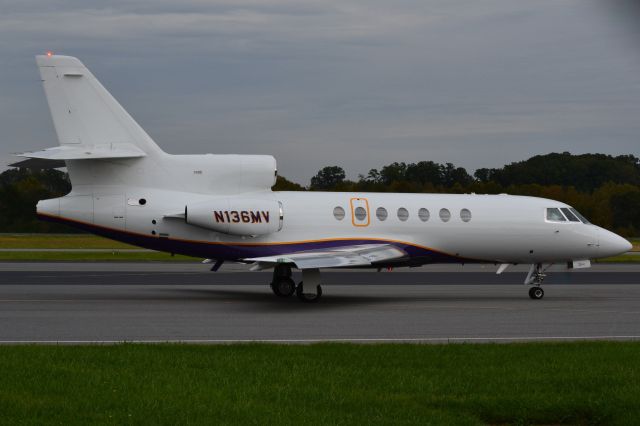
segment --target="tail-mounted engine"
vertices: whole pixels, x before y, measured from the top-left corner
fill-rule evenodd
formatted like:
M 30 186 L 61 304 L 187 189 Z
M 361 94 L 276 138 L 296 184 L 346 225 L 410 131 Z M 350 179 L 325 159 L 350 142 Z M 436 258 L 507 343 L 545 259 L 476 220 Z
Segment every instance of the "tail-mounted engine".
M 185 223 L 227 234 L 245 236 L 253 236 L 269 234 L 280 231 L 283 225 L 283 214 L 282 205 L 279 201 L 260 199 L 246 199 L 222 198 L 203 202 L 190 204 L 185 206 Z

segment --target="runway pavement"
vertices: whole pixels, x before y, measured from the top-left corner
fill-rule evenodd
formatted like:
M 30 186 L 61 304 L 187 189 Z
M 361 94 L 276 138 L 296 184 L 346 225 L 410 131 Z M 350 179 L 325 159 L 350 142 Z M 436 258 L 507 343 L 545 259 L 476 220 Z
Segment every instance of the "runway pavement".
M 535 301 L 528 299 L 522 267 L 496 277 L 494 267 L 431 266 L 397 273 L 352 271 L 324 273 L 324 296 L 318 304 L 302 304 L 294 297 L 287 299 L 276 298 L 268 288 L 270 273 L 246 272 L 244 266 L 232 266 L 219 273 L 208 272 L 208 265 L 186 264 L 59 264 L 1 263 L 0 270 L 0 342 L 50 342 L 184 341 L 197 342 L 264 341 L 308 342 L 319 341 L 410 341 L 414 342 L 603 339 L 640 339 L 640 267 L 633 265 L 596 265 L 591 271 L 555 272 L 546 280 L 544 300 Z

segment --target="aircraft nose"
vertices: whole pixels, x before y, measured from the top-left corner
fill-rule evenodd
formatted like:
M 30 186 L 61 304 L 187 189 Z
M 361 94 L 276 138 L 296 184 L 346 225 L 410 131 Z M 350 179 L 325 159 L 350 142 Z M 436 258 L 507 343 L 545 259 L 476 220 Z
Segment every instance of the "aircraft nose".
M 632 249 L 632 244 L 624 238 L 612 232 L 600 228 L 599 235 L 599 256 L 605 257 L 609 256 L 613 256 L 628 252 Z

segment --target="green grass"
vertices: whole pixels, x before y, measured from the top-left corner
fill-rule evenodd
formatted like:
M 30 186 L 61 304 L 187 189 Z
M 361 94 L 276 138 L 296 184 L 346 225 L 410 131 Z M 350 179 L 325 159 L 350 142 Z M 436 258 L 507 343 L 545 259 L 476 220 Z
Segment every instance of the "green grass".
M 612 257 L 597 259 L 593 261 L 596 263 L 636 263 L 640 262 L 640 255 L 621 255 Z
M 171 256 L 171 253 L 157 252 L 121 252 L 116 251 L 112 252 L 0 252 L 0 261 L 35 261 L 46 262 L 55 261 L 90 262 L 199 262 L 204 259 L 180 255 Z
M 131 249 L 137 247 L 98 236 L 87 234 L 0 234 L 0 248 L 9 249 L 9 248 L 24 249 L 122 249 Z
M 0 346 L 0 416 L 3 424 L 392 424 L 640 424 L 640 343 L 579 343 L 484 345 L 463 344 L 447 345 L 362 345 L 340 344 L 302 345 L 230 345 L 208 346 L 186 345 L 42 346 Z

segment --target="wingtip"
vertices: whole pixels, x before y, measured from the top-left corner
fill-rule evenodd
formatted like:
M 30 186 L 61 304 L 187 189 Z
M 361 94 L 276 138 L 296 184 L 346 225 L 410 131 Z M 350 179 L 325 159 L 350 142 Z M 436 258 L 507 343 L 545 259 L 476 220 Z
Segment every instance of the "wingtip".
M 46 54 L 36 55 L 36 62 L 38 66 L 51 66 L 74 67 L 85 67 L 82 63 L 78 58 L 71 56 L 53 54 L 52 52 L 47 52 Z

